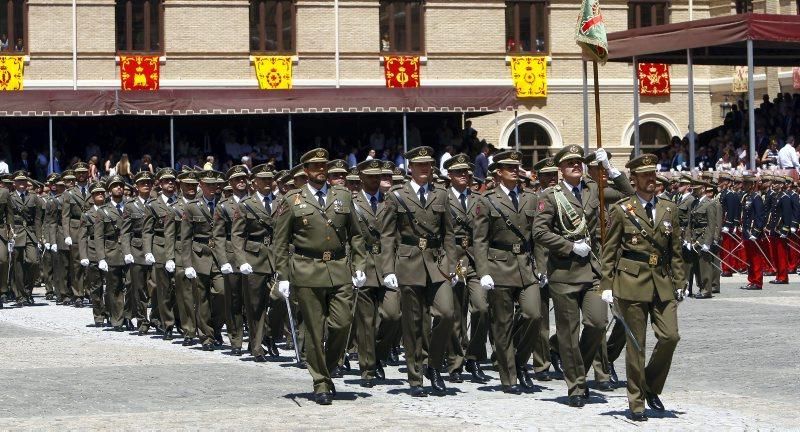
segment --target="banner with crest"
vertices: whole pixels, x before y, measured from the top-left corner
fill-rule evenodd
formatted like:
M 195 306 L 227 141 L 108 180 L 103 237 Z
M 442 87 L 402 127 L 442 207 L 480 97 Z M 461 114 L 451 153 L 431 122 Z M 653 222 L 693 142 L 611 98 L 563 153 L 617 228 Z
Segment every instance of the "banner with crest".
M 23 90 L 24 66 L 24 58 L 20 56 L 0 56 L 0 91 L 19 91 Z
M 120 55 L 120 73 L 122 90 L 130 91 L 133 90 L 146 90 L 151 91 L 159 89 L 160 77 L 160 69 L 159 56 L 155 55 L 150 56 L 134 55 L 132 56 Z
M 540 98 L 547 97 L 547 68 L 546 57 L 534 57 L 527 56 L 523 57 L 512 57 L 510 65 L 512 78 L 518 98 Z
M 260 90 L 292 89 L 292 69 L 293 65 L 291 56 L 256 56 L 254 59 L 254 67 Z
M 643 96 L 660 96 L 669 95 L 671 90 L 670 81 L 670 72 L 668 64 L 652 63 L 638 63 L 639 94 Z
M 420 58 L 417 56 L 385 56 L 384 60 L 386 88 L 414 88 L 420 86 Z

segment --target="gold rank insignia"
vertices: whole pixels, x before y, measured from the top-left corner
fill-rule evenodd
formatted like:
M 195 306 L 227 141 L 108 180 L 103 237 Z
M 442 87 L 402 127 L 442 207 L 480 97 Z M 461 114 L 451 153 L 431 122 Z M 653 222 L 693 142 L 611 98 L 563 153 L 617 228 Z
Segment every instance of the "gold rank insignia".
M 635 236 L 631 239 L 631 243 L 635 245 L 638 244 L 638 238 L 639 237 Z
M 427 149 L 423 148 L 419 150 L 418 153 L 419 156 L 427 156 L 428 152 L 427 153 Z
M 297 194 L 296 196 L 295 194 L 294 205 L 298 205 L 301 204 L 301 198 L 299 194 Z

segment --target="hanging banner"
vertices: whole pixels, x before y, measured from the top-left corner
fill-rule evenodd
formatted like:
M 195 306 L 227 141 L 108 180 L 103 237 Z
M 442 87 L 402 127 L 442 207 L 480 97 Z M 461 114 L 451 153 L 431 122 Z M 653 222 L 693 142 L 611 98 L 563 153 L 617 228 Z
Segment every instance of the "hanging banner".
M 24 66 L 24 59 L 20 56 L 0 56 L 0 91 L 23 91 Z
M 142 56 L 138 55 L 130 56 L 121 55 L 120 58 L 120 71 L 122 90 L 128 91 L 139 90 L 153 91 L 159 89 L 160 75 L 160 69 L 159 56 L 155 55 L 149 56 Z
M 420 86 L 420 61 L 418 56 L 385 56 L 384 59 L 386 86 L 388 88 L 414 88 Z
M 607 32 L 601 10 L 599 0 L 583 0 L 581 6 L 577 22 L 577 26 L 575 36 L 576 43 L 581 47 L 583 52 L 589 56 L 595 61 L 601 64 L 605 64 L 608 58 Z
M 542 98 L 547 97 L 547 68 L 546 57 L 534 57 L 527 56 L 523 57 L 512 57 L 510 65 L 512 78 L 518 98 Z
M 292 69 L 293 65 L 291 56 L 256 56 L 254 59 L 254 67 L 260 90 L 292 89 Z
M 793 88 L 796 89 L 800 89 L 800 67 L 793 67 L 792 71 L 793 81 Z
M 670 94 L 670 73 L 668 64 L 652 63 L 638 63 L 639 94 L 643 96 L 661 96 Z
M 748 66 L 735 66 L 733 79 L 732 90 L 733 93 L 744 93 L 748 92 Z

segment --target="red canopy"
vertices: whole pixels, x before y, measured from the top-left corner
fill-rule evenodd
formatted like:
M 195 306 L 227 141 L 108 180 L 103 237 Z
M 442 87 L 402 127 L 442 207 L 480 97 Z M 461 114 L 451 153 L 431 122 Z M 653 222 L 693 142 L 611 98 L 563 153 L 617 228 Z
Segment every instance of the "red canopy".
M 609 61 L 620 62 L 631 62 L 634 55 L 639 62 L 678 64 L 686 63 L 687 49 L 692 49 L 692 64 L 715 65 L 739 65 L 746 64 L 746 40 L 752 40 L 754 47 L 754 66 L 790 66 L 800 64 L 800 15 L 779 15 L 746 13 L 724 16 L 700 20 L 646 27 L 609 33 L 608 38 Z
M 327 113 L 433 112 L 490 112 L 515 109 L 517 103 L 515 89 L 510 86 L 456 87 L 422 87 L 410 89 L 388 89 L 379 87 L 314 88 L 269 91 L 238 89 L 161 90 L 152 92 L 116 91 L 27 90 L 22 92 L 5 92 L 0 99 L 0 116 L 92 116 L 122 114 L 127 115 L 229 115 L 252 114 Z

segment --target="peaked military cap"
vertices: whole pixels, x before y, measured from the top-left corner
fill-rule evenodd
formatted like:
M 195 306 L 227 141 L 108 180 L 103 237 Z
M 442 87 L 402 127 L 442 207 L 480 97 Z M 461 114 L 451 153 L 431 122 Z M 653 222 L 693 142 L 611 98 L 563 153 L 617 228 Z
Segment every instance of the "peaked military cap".
M 494 165 L 518 165 L 518 166 L 522 164 L 522 153 L 517 151 L 511 150 L 507 150 L 495 154 L 493 158 Z
M 594 152 L 590 152 L 585 156 L 584 161 L 584 163 L 589 166 L 596 166 L 600 165 L 596 158 L 597 154 L 593 151 Z M 611 157 L 611 153 L 607 151 L 606 151 L 609 158 Z
M 444 163 L 444 168 L 448 170 L 469 170 L 469 157 L 465 154 L 461 153 L 453 156 Z
M 663 184 L 665 187 L 669 185 L 670 181 L 671 180 L 661 174 L 657 174 L 656 177 L 657 181 Z
M 381 175 L 383 170 L 383 161 L 372 159 L 374 160 L 364 161 L 358 164 L 357 167 L 360 174 L 369 175 Z
M 345 179 L 348 181 L 358 181 L 360 180 L 359 173 L 359 168 L 357 167 L 352 167 L 348 172 Z
M 347 164 L 344 160 L 340 159 L 336 159 L 328 162 L 327 165 L 328 173 L 348 173 L 348 168 Z
M 692 180 L 692 179 L 691 175 L 687 173 L 684 173 L 680 175 L 678 182 L 680 184 L 691 184 Z
M 394 181 L 401 181 L 405 180 L 405 175 L 402 169 L 398 167 L 393 168 L 392 179 Z
M 557 172 L 558 168 L 554 162 L 553 158 L 546 158 L 539 161 L 533 166 L 533 170 L 539 173 L 546 173 Z
M 225 185 L 223 188 L 224 191 L 228 192 L 232 192 L 233 190 L 233 188 L 229 185 Z
M 434 153 L 433 148 L 426 146 L 420 146 L 410 150 L 404 154 L 404 158 L 408 160 L 410 164 L 411 163 L 420 163 L 433 162 L 435 161 L 433 157 Z
M 106 189 L 112 189 L 113 186 L 118 184 L 124 187 L 126 186 L 125 180 L 120 176 L 118 175 L 114 175 L 109 177 L 106 181 Z
M 60 176 L 59 175 L 55 173 L 50 173 L 46 178 L 46 183 L 50 184 L 54 183 L 59 180 Z
M 229 181 L 235 178 L 242 177 L 248 177 L 248 168 L 244 165 L 236 165 L 232 167 L 227 171 L 227 177 Z
M 197 184 L 198 182 L 196 174 L 193 170 L 189 169 L 187 170 L 185 166 L 182 171 L 177 177 L 179 182 L 187 184 Z
M 562 162 L 573 159 L 579 159 L 584 162 L 584 152 L 582 147 L 577 145 L 568 145 L 559 150 L 553 158 L 556 165 L 560 165 Z
M 258 178 L 274 178 L 275 174 L 272 168 L 272 165 L 268 164 L 261 164 L 252 168 L 251 171 L 252 176 Z
M 91 194 L 93 194 L 99 192 L 106 192 L 106 190 L 103 185 L 102 182 L 95 182 L 91 184 L 89 189 Z
M 290 177 L 293 178 L 303 176 L 307 176 L 305 172 L 303 171 L 303 167 L 302 162 L 301 164 L 295 165 L 289 172 Z
M 300 162 L 302 164 L 318 162 L 323 162 L 327 163 L 329 159 L 329 155 L 328 151 L 322 148 L 317 148 L 307 152 L 301 157 Z
M 136 173 L 133 178 L 134 184 L 135 184 L 141 181 L 150 181 L 154 180 L 152 174 L 148 171 L 141 171 L 137 173 Z
M 72 180 L 76 180 L 73 170 L 69 169 L 62 171 L 61 178 L 61 180 L 67 181 Z
M 656 166 L 658 159 L 656 155 L 648 153 L 646 153 L 634 158 L 627 162 L 625 166 L 627 168 L 633 173 L 655 172 L 657 167 Z
M 214 184 L 221 183 L 222 173 L 217 171 L 211 170 L 205 170 L 198 173 L 198 178 L 200 182 L 208 184 Z
M 87 172 L 89 171 L 89 167 L 87 163 L 85 162 L 77 162 L 70 168 L 76 173 L 83 172 Z
M 15 181 L 25 181 L 29 180 L 26 171 L 22 170 L 18 170 L 12 174 L 12 179 Z
M 166 180 L 173 179 L 173 180 L 177 178 L 177 172 L 172 168 L 162 168 L 156 172 L 156 180 Z
M 393 175 L 395 167 L 395 164 L 391 161 L 384 161 L 382 165 L 382 173 L 380 174 L 387 175 Z
M 724 171 L 720 171 L 718 175 L 718 180 L 732 180 L 733 178 L 733 176 L 729 173 Z

